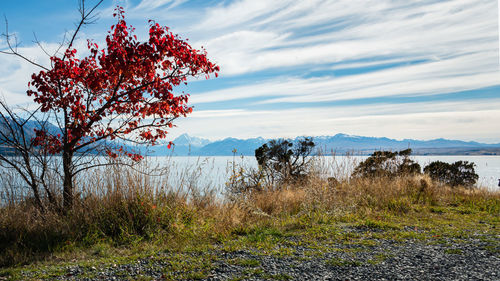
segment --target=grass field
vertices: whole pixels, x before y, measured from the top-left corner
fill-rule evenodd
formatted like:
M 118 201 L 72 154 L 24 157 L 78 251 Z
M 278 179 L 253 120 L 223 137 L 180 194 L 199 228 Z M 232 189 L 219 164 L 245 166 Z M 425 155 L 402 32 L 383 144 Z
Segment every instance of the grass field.
M 208 190 L 169 187 L 161 176 L 156 177 L 123 167 L 112 167 L 101 170 L 79 187 L 84 191 L 74 209 L 64 215 L 57 212 L 40 212 L 28 198 L 9 202 L 0 208 L 0 280 L 56 278 L 68 274 L 68 268 L 76 266 L 90 269 L 85 275 L 91 277 L 103 267 L 116 267 L 146 259 L 150 263 L 163 262 L 163 279 L 193 279 L 204 278 L 221 258 L 213 252 L 227 252 L 248 251 L 259 255 L 284 256 L 293 255 L 299 245 L 307 248 L 306 256 L 320 256 L 329 251 L 356 251 L 356 246 L 374 247 L 384 239 L 400 243 L 411 240 L 449 245 L 448 254 L 461 254 L 452 245 L 470 237 L 487 240 L 486 246 L 493 255 L 500 255 L 498 237 L 500 233 L 500 193 L 479 189 L 452 188 L 433 182 L 425 176 L 365 179 L 338 178 L 336 182 L 330 181 L 315 167 L 305 181 L 232 196 L 222 197 Z M 365 260 L 331 259 L 328 263 L 335 266 L 351 266 L 380 263 L 389 256 L 379 253 Z M 247 268 L 246 277 L 266 273 L 258 272 L 259 259 L 229 258 L 223 261 Z M 286 280 L 287 276 L 268 276 L 268 279 Z

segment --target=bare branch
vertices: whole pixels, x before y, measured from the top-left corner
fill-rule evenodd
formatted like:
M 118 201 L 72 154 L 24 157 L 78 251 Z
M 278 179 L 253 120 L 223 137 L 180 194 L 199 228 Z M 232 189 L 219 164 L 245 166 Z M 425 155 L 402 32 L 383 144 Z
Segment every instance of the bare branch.
M 33 32 L 34 40 L 33 42 L 38 45 L 38 46 L 48 57 L 52 57 L 51 56 L 45 49 L 42 45 L 40 41 L 38 39 L 35 32 Z
M 85 7 L 85 0 L 80 0 L 79 5 L 80 3 L 80 7 L 79 9 L 81 16 L 80 22 L 77 24 L 76 29 L 72 36 L 66 49 L 67 50 L 71 49 L 78 33 L 82 26 L 85 25 L 94 23 L 96 20 L 96 15 L 92 15 L 93 11 L 105 0 L 101 0 L 95 5 L 89 10 L 91 11 L 86 12 Z M 66 57 L 66 51 L 62 58 L 63 61 Z
M 19 44 L 17 41 L 17 36 L 9 34 L 8 27 L 8 21 L 6 17 L 5 18 L 6 32 L 2 35 L 6 40 L 7 46 L 10 51 L 0 51 L 0 53 L 4 54 L 17 56 L 33 65 L 37 66 L 43 69 L 48 71 L 49 69 L 46 67 L 37 63 L 34 61 L 21 54 L 17 51 Z M 11 38 L 12 37 L 14 37 L 15 42 L 12 46 Z

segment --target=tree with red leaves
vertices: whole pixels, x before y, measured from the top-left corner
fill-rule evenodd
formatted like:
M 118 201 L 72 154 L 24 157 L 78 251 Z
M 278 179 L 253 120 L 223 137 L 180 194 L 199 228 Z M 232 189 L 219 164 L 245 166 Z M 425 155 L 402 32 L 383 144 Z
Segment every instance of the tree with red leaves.
M 63 185 L 63 210 L 71 209 L 74 199 L 73 179 L 78 172 L 88 168 L 75 165 L 74 156 L 97 151 L 113 157 L 125 156 L 135 161 L 141 160 L 142 156 L 120 144 L 127 141 L 139 144 L 156 145 L 159 139 L 164 139 L 175 118 L 187 116 L 193 110 L 187 103 L 189 94 L 174 95 L 174 87 L 187 83 L 187 77 L 203 75 L 208 79 L 212 73 L 216 76 L 220 68 L 208 60 L 206 51 L 193 49 L 188 43 L 154 21 L 149 21 L 149 39 L 145 42 L 140 42 L 134 34 L 134 28 L 126 24 L 123 7 L 116 7 L 114 16 L 118 22 L 112 26 L 106 38 L 105 47 L 101 48 L 95 42 L 88 40 L 89 56 L 82 58 L 77 58 L 77 50 L 72 47 L 73 38 L 62 56 L 51 56 L 51 66 L 33 75 L 27 92 L 40 107 L 41 112 L 52 116 L 59 128 L 59 132 L 52 132 L 45 130 L 37 130 L 32 142 L 49 153 L 62 155 Z

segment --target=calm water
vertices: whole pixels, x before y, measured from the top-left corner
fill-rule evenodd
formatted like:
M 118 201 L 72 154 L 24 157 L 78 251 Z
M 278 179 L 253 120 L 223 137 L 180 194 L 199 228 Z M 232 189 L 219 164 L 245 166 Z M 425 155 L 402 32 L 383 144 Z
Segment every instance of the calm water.
M 257 163 L 254 157 L 247 156 L 243 157 L 222 156 L 208 157 L 195 157 L 155 157 L 147 158 L 146 163 L 148 167 L 157 165 L 166 168 L 168 172 L 166 178 L 167 183 L 171 188 L 201 190 L 209 190 L 214 191 L 218 194 L 223 194 L 226 185 L 233 169 L 237 170 L 241 167 L 248 169 L 257 167 Z M 450 163 L 460 160 L 474 162 L 476 165 L 476 173 L 480 176 L 477 185 L 492 190 L 499 190 L 498 183 L 500 176 L 500 156 L 415 156 L 411 158 L 416 161 L 423 167 L 433 161 L 437 160 Z M 339 179 L 349 177 L 355 167 L 368 156 L 323 156 L 314 158 L 324 177 L 335 177 Z M 6 193 L 0 191 L 0 202 L 3 202 Z M 80 174 L 80 180 L 84 180 L 90 175 Z M 21 188 L 19 195 L 30 190 L 26 188 Z M 9 180 L 9 177 L 0 177 L 2 181 Z M 19 179 L 20 187 L 24 186 L 23 182 Z M 6 183 L 1 182 L 1 186 Z
M 219 188 L 223 187 L 229 176 L 233 167 L 233 162 L 238 166 L 249 168 L 258 166 L 254 157 L 247 156 L 243 157 L 222 156 L 206 157 L 195 157 L 158 157 L 153 159 L 160 164 L 165 164 L 173 167 L 172 184 L 175 184 L 176 174 L 190 175 L 195 177 L 200 185 L 207 184 L 213 187 Z M 412 158 L 420 164 L 422 168 L 431 162 L 437 160 L 450 163 L 462 160 L 476 163 L 475 169 L 479 176 L 478 185 L 490 189 L 500 189 L 498 186 L 498 179 L 500 179 L 500 156 L 413 156 Z M 316 159 L 323 168 L 325 176 L 334 176 L 338 177 L 349 176 L 355 166 L 361 161 L 367 158 L 367 156 L 323 156 Z
M 441 161 L 451 163 L 462 160 L 472 162 L 476 164 L 475 168 L 476 172 L 479 176 L 478 185 L 486 187 L 490 189 L 500 189 L 498 186 L 498 181 L 500 178 L 500 156 L 415 156 L 414 159 L 423 167 L 433 161 Z

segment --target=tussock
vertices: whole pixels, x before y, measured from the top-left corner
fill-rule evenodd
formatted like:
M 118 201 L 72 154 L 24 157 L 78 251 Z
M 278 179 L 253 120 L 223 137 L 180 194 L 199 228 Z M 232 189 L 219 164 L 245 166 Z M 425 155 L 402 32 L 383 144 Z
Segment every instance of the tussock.
M 247 192 L 223 197 L 212 188 L 201 188 L 195 184 L 201 167 L 192 168 L 190 173 L 181 173 L 180 186 L 170 186 L 167 179 L 172 176 L 168 171 L 155 169 L 153 175 L 149 166 L 132 168 L 121 166 L 112 166 L 95 170 L 85 180 L 76 183 L 80 192 L 78 199 L 71 211 L 65 214 L 52 210 L 41 212 L 36 208 L 29 195 L 15 196 L 15 188 L 8 186 L 3 187 L 10 195 L 0 209 L 0 265 L 5 266 L 27 263 L 37 260 L 49 258 L 53 253 L 79 251 L 104 242 L 119 248 L 145 242 L 175 248 L 188 243 L 219 240 L 259 225 L 280 225 L 280 221 L 289 221 L 299 217 L 316 217 L 324 219 L 335 219 L 354 215 L 362 217 L 377 213 L 385 213 L 397 216 L 409 216 L 413 213 L 441 206 L 455 206 L 474 211 L 500 215 L 500 193 L 479 189 L 451 188 L 434 182 L 427 176 L 405 176 L 388 178 L 349 178 L 346 171 L 353 168 L 345 164 L 339 165 L 339 171 L 331 168 L 337 164 L 320 159 L 312 167 L 307 177 L 299 183 L 270 187 L 260 186 L 258 191 L 249 188 Z M 238 182 L 252 182 L 254 178 Z M 10 181 L 3 181 L 4 185 Z

